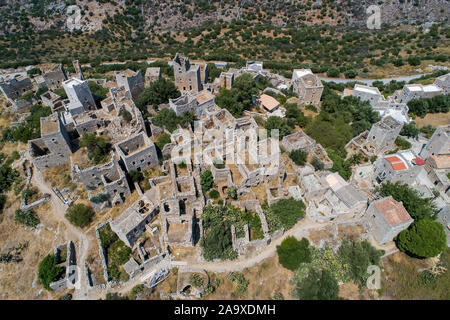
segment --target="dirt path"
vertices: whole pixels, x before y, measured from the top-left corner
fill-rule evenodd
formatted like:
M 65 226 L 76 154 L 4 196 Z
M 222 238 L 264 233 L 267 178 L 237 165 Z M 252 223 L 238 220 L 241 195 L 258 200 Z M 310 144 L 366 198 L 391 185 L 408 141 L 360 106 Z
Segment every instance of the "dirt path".
M 87 235 L 81 230 L 72 225 L 64 216 L 67 208 L 45 182 L 41 172 L 34 168 L 33 171 L 32 181 L 33 185 L 40 189 L 42 193 L 47 193 L 51 195 L 51 200 L 50 202 L 53 210 L 51 211 L 55 216 L 57 218 L 65 224 L 66 228 L 66 240 L 72 240 L 76 246 L 76 261 L 77 259 L 79 285 L 75 287 L 74 299 L 89 299 L 86 276 L 84 270 L 85 262 L 89 248 L 90 241 Z
M 297 238 L 307 237 L 310 231 L 316 229 L 322 229 L 327 227 L 330 223 L 320 223 L 312 222 L 306 219 L 304 219 L 296 224 L 293 228 L 284 233 L 281 237 L 273 241 L 261 251 L 251 257 L 237 260 L 216 262 L 207 262 L 191 264 L 188 264 L 189 267 L 196 268 L 200 268 L 214 272 L 225 272 L 240 271 L 246 268 L 253 267 L 260 263 L 267 258 L 272 257 L 276 252 L 276 246 L 280 245 L 285 238 L 289 236 L 293 236 Z

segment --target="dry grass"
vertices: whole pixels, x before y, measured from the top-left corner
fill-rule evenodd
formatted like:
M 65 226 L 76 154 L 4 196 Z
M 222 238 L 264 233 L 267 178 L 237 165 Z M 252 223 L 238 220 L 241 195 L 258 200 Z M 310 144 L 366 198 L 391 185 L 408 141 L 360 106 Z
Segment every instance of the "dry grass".
M 72 191 L 76 189 L 77 184 L 72 181 L 70 166 L 69 164 L 64 164 L 51 168 L 47 169 L 43 172 L 43 176 L 46 183 L 53 187 L 57 187 L 61 189 L 67 187 Z
M 222 299 L 226 300 L 235 299 L 248 299 L 257 300 L 270 299 L 278 293 L 282 293 L 284 299 L 291 299 L 291 294 L 293 287 L 290 281 L 293 276 L 292 272 L 284 268 L 279 263 L 276 255 L 266 259 L 256 266 L 251 268 L 245 269 L 242 272 L 244 276 L 249 282 L 247 292 L 242 295 L 237 294 L 236 289 L 236 285 L 227 279 L 228 275 L 224 273 L 211 275 L 213 286 L 216 278 L 222 279 L 222 282 L 213 294 L 209 295 L 204 299 Z
M 449 125 L 450 123 L 450 112 L 447 113 L 428 114 L 423 118 L 417 117 L 417 118 L 413 120 L 415 121 L 418 127 L 421 128 L 426 125 L 431 125 L 435 127 L 442 125 Z

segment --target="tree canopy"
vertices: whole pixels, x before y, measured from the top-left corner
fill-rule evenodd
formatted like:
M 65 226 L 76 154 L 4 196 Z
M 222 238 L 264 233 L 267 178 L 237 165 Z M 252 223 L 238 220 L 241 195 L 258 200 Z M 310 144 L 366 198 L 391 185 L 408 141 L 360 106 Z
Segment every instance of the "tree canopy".
M 306 238 L 302 238 L 299 242 L 294 236 L 290 236 L 282 241 L 281 245 L 277 246 L 277 250 L 279 262 L 285 268 L 293 271 L 300 267 L 301 263 L 307 263 L 311 261 L 311 251 L 310 247 L 309 242 Z
M 403 230 L 397 237 L 397 244 L 400 250 L 418 257 L 425 258 L 434 257 L 441 253 L 446 247 L 446 235 L 444 230 L 444 226 L 440 223 L 427 218 L 426 218 L 413 223 L 407 230 Z
M 80 140 L 80 147 L 86 147 L 88 151 L 88 158 L 96 164 L 101 163 L 106 161 L 108 156 L 111 149 L 111 146 L 104 137 L 98 136 L 94 133 L 84 133 Z
M 38 276 L 41 283 L 46 290 L 51 290 L 49 285 L 60 277 L 64 270 L 63 268 L 57 265 L 57 260 L 55 255 L 51 255 L 49 254 L 40 262 L 38 270 Z
M 137 100 L 136 105 L 142 112 L 146 112 L 145 108 L 148 104 L 154 108 L 161 104 L 169 102 L 169 99 L 174 99 L 180 97 L 181 93 L 179 91 L 175 86 L 173 82 L 164 78 L 161 78 L 154 82 L 146 89 L 141 93 Z
M 67 211 L 65 215 L 68 220 L 74 225 L 82 228 L 86 226 L 91 222 L 93 215 L 93 213 L 92 208 L 81 203 L 70 206 L 67 210 Z
M 301 300 L 335 300 L 339 299 L 339 289 L 338 282 L 333 276 L 327 269 L 323 269 L 319 271 L 311 269 L 307 277 L 302 281 L 298 282 L 294 292 L 294 296 Z

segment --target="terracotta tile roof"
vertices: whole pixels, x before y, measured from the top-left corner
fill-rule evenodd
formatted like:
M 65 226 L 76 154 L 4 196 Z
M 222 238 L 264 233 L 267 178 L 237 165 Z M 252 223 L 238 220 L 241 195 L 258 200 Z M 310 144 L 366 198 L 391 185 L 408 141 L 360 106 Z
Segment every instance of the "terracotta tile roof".
M 280 104 L 277 100 L 270 96 L 266 94 L 262 94 L 259 99 L 259 100 L 264 107 L 265 108 L 270 111 L 271 111 L 280 105 Z
M 425 162 L 422 158 L 416 157 L 418 158 L 414 158 L 413 161 L 416 165 L 420 165 L 420 166 L 425 164 Z
M 384 215 L 385 218 L 389 225 L 394 226 L 404 223 L 412 219 L 411 217 L 404 207 L 403 204 L 399 203 L 391 197 L 388 197 L 377 201 L 373 203 L 375 207 L 380 213 Z
M 397 156 L 388 156 L 390 157 L 385 157 L 386 160 L 391 163 L 392 168 L 396 171 L 405 170 L 407 169 L 407 167 L 405 163 Z

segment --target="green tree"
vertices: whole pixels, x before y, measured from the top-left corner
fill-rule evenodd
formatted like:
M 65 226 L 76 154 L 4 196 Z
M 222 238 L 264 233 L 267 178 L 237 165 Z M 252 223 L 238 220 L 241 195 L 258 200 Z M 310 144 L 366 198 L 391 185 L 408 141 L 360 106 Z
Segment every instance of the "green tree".
M 52 290 L 49 285 L 60 277 L 64 271 L 64 269 L 57 265 L 57 260 L 55 255 L 48 254 L 40 263 L 38 269 L 38 277 L 40 281 L 44 288 L 48 290 Z
M 131 179 L 134 183 L 139 183 L 139 182 L 144 180 L 144 176 L 142 172 L 134 170 L 133 170 L 129 172 L 129 175 Z
M 404 124 L 400 133 L 400 135 L 409 137 L 413 138 L 417 138 L 419 134 L 419 130 L 416 125 L 415 122 L 409 122 L 411 123 Z
M 291 152 L 290 152 L 289 156 L 294 163 L 300 166 L 301 166 L 305 165 L 307 158 L 308 154 L 304 151 L 300 149 L 298 149 Z
M 342 263 L 349 266 L 349 272 L 350 278 L 360 285 L 365 284 L 368 277 L 367 268 L 371 265 L 378 265 L 381 257 L 385 252 L 382 250 L 378 250 L 371 245 L 368 241 L 358 241 L 352 242 L 344 240 L 339 248 L 338 252 L 338 256 Z
M 156 143 L 157 147 L 161 150 L 163 150 L 164 146 L 169 143 L 171 143 L 171 138 L 169 134 L 165 133 L 162 133 L 158 138 Z
M 220 94 L 216 98 L 216 102 L 219 107 L 227 109 L 233 116 L 237 117 L 241 116 L 243 111 L 249 109 L 252 103 L 254 97 L 258 94 L 258 90 L 255 82 L 250 74 L 245 73 L 235 79 L 233 86 L 230 90 L 223 88 L 220 90 Z
M 311 164 L 314 168 L 317 172 L 318 171 L 324 170 L 324 163 L 315 156 L 314 155 L 311 161 Z
M 4 165 L 0 166 L 0 191 L 4 191 L 9 190 L 12 184 L 16 181 L 19 176 L 19 174 L 16 170 L 11 168 L 11 167 L 4 164 Z
M 265 129 L 268 130 L 268 136 L 272 135 L 271 134 L 271 130 L 279 129 L 279 138 L 280 139 L 287 135 L 291 133 L 292 129 L 286 122 L 285 120 L 277 116 L 270 116 L 265 123 Z
M 65 217 L 74 225 L 78 227 L 82 228 L 86 226 L 91 222 L 93 215 L 93 213 L 92 208 L 81 203 L 80 204 L 76 204 L 69 207 L 66 212 Z
M 20 223 L 26 226 L 32 227 L 36 227 L 39 223 L 39 220 L 33 210 L 21 210 L 19 209 L 15 211 L 15 221 Z
M 111 149 L 111 146 L 104 137 L 98 136 L 94 133 L 84 133 L 80 140 L 80 147 L 86 147 L 88 151 L 88 157 L 96 164 L 101 163 L 106 161 L 108 156 Z
M 230 186 L 227 190 L 227 195 L 232 199 L 236 200 L 237 198 L 237 188 L 234 186 Z
M 310 247 L 309 242 L 306 238 L 302 238 L 299 242 L 295 237 L 289 236 L 282 241 L 281 245 L 277 246 L 277 250 L 279 262 L 285 268 L 293 271 L 299 268 L 302 263 L 307 263 L 311 262 L 311 251 Z
M 425 258 L 434 257 L 440 254 L 446 247 L 446 235 L 444 230 L 444 226 L 440 223 L 427 218 L 414 222 L 408 229 L 401 231 L 396 240 L 399 249 L 407 253 L 418 257 Z
M 149 87 L 143 91 L 137 100 L 136 105 L 142 112 L 146 112 L 145 107 L 149 105 L 155 108 L 159 105 L 164 103 L 168 103 L 169 99 L 174 99 L 180 97 L 181 94 L 175 86 L 173 82 L 164 78 L 161 78 L 156 81 L 152 83 Z
M 203 172 L 200 177 L 201 178 L 201 182 L 200 182 L 203 192 L 208 192 L 206 191 L 210 190 L 213 185 L 214 180 L 212 174 L 210 170 L 207 170 Z

